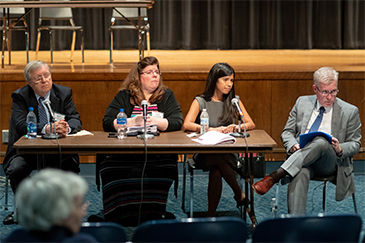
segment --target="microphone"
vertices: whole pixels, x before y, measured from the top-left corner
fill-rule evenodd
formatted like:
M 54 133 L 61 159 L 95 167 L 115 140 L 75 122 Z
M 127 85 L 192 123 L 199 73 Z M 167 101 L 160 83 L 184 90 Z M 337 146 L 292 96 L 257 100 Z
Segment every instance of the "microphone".
M 239 105 L 238 99 L 237 98 L 233 98 L 231 101 L 232 105 L 235 106 L 236 106 L 238 112 L 243 123 L 244 123 L 244 120 L 243 113 Z
M 140 135 L 137 136 L 137 138 L 145 140 L 143 139 L 150 139 L 154 138 L 154 135 L 152 134 L 147 134 L 147 129 L 146 125 L 147 119 L 147 110 L 148 104 L 147 100 L 142 100 L 141 105 L 139 106 L 141 106 L 143 110 L 144 126 L 144 133 Z
M 53 123 L 55 119 L 55 117 L 54 113 L 50 105 L 52 103 L 48 100 L 44 100 L 43 103 L 46 107 L 51 116 Z
M 233 133 L 232 136 L 237 137 L 247 137 L 251 136 L 247 133 L 246 134 L 246 129 L 244 125 L 244 130 L 243 134 L 241 131 L 240 120 L 241 120 L 243 124 L 245 124 L 244 118 L 242 110 L 239 105 L 239 102 L 237 98 L 233 98 L 231 101 L 232 105 L 235 106 L 240 116 L 239 125 L 239 129 L 238 133 Z
M 53 111 L 50 105 L 51 104 L 50 100 L 44 100 L 43 103 L 46 107 L 51 116 L 51 118 L 52 122 L 50 124 L 50 132 L 51 133 L 42 135 L 42 138 L 45 139 L 55 139 L 59 138 L 59 135 L 57 133 L 53 133 L 53 125 L 52 123 L 55 122 L 55 116 Z
M 143 116 L 146 123 L 147 116 L 147 112 L 148 102 L 146 100 L 142 100 L 141 105 L 141 106 L 143 110 Z

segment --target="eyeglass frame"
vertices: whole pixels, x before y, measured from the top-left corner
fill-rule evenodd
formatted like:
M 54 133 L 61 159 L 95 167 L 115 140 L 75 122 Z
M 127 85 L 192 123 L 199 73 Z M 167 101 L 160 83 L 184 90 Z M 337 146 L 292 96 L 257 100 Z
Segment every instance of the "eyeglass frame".
M 36 84 L 37 84 L 43 81 L 43 80 L 47 80 L 48 81 L 51 77 L 52 76 L 50 72 L 48 72 L 42 75 L 40 75 L 33 79 L 30 79 Z
M 327 97 L 328 95 L 335 96 L 339 93 L 339 90 L 337 89 L 335 89 L 329 92 L 326 90 L 322 91 L 317 87 L 319 86 L 315 85 L 316 88 L 321 94 L 322 95 Z
M 140 73 L 143 74 L 144 74 L 149 76 L 153 74 L 160 75 L 161 75 L 161 71 L 159 70 L 148 70 L 150 71 L 142 72 Z

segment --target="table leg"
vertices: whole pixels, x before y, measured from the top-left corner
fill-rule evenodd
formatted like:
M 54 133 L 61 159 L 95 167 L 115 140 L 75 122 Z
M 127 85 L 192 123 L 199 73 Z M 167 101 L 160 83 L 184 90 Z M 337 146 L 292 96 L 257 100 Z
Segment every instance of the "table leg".
M 254 209 L 254 191 L 252 186 L 254 183 L 254 176 L 253 171 L 254 173 L 253 167 L 254 169 L 254 164 L 253 153 L 250 153 L 249 160 L 249 171 L 250 179 L 249 177 L 250 184 L 249 182 L 250 194 L 250 204 L 251 218 L 250 216 L 252 223 L 252 227 L 255 228 L 257 223 L 255 214 Z
M 247 198 L 249 198 L 250 202 L 248 206 L 249 207 L 244 206 L 244 213 L 243 211 L 244 218 L 242 219 L 246 220 L 246 212 L 248 213 L 252 223 L 252 227 L 254 228 L 257 226 L 257 222 L 254 210 L 254 191 L 251 185 L 253 185 L 254 181 L 253 168 L 253 153 L 250 153 L 246 152 L 245 155 L 245 162 L 246 160 L 245 167 L 246 174 L 245 177 L 245 193 Z
M 249 197 L 249 183 L 247 181 L 247 177 L 245 176 L 249 175 L 249 163 L 247 163 L 248 159 L 248 153 L 244 153 L 244 161 L 246 161 L 245 165 L 244 163 L 245 169 L 244 167 L 245 171 L 244 179 L 245 181 L 245 193 L 246 197 Z M 243 214 L 243 218 L 246 222 L 246 209 L 247 211 L 246 206 L 245 204 L 244 209 L 242 213 Z
M 186 170 L 187 158 L 187 154 L 184 154 L 183 165 L 183 181 L 182 198 L 182 204 L 181 209 L 182 207 L 183 212 L 185 212 L 185 201 L 186 185 Z

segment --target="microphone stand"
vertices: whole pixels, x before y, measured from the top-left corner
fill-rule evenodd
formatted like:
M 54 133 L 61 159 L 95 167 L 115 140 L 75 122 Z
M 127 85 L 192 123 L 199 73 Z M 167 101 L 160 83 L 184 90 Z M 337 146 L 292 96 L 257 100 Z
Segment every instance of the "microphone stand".
M 48 134 L 44 134 L 42 135 L 42 139 L 58 139 L 60 137 L 57 133 L 53 133 L 53 124 L 55 121 L 54 117 L 51 114 L 52 118 L 52 121 L 50 123 L 50 133 Z
M 238 138 L 248 137 L 251 135 L 248 133 L 246 133 L 246 126 L 244 125 L 244 131 L 245 132 L 241 132 L 241 119 L 243 119 L 243 118 L 242 116 L 240 120 L 239 118 L 238 125 L 238 132 L 231 133 L 231 136 Z M 244 122 L 243 122 L 243 124 L 246 124 Z
M 144 117 L 144 133 L 140 135 L 137 135 L 137 138 L 142 139 L 153 139 L 154 137 L 154 135 L 152 134 L 147 134 L 146 123 L 146 117 Z

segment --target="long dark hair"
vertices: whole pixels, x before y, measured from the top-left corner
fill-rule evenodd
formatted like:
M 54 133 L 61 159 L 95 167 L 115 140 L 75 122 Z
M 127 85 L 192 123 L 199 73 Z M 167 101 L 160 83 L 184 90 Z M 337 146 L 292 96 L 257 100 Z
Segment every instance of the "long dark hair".
M 235 72 L 233 68 L 229 64 L 225 63 L 216 63 L 210 70 L 206 82 L 205 91 L 199 96 L 203 98 L 207 101 L 211 101 L 211 99 L 214 93 L 218 79 L 222 77 L 229 76 L 233 74 L 233 78 L 235 78 Z M 236 112 L 234 108 L 231 103 L 231 99 L 235 97 L 234 81 L 232 87 L 228 94 L 223 94 L 223 103 L 224 101 L 223 111 L 225 111 L 219 119 L 219 122 L 223 124 L 231 124 L 234 116 L 236 118 Z
M 146 99 L 143 92 L 141 88 L 140 76 L 143 70 L 148 66 L 152 65 L 156 65 L 159 71 L 160 70 L 158 58 L 151 56 L 149 56 L 144 58 L 139 62 L 134 65 L 133 66 L 130 71 L 119 90 L 128 90 L 130 94 L 130 101 L 132 105 L 139 105 L 142 101 Z M 167 88 L 162 82 L 162 78 L 160 75 L 160 81 L 158 86 L 151 96 L 149 100 L 150 103 L 155 103 L 161 100 Z

